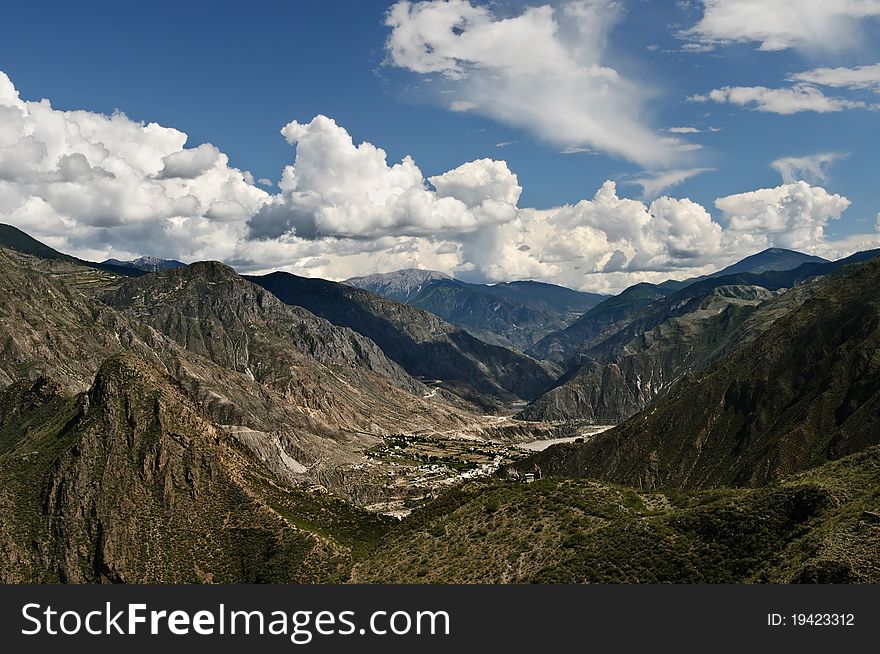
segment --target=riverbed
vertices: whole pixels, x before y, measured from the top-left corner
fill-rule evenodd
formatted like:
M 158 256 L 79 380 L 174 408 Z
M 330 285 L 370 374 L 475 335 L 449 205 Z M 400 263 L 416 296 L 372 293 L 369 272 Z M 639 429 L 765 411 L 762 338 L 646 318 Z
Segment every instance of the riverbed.
M 614 425 L 596 425 L 584 428 L 578 436 L 539 440 L 518 444 L 517 447 L 521 449 L 533 452 L 540 452 L 555 444 L 573 442 L 580 439 L 585 441 L 599 433 L 611 428 Z

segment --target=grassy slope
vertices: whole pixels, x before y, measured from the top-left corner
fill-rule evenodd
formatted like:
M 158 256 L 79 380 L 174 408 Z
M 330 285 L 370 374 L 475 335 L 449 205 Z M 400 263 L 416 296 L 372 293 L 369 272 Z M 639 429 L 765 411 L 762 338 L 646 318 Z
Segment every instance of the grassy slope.
M 689 493 L 641 493 L 633 489 L 584 479 L 544 479 L 529 485 L 495 480 L 474 482 L 445 495 L 395 527 L 372 556 L 363 560 L 355 570 L 356 581 L 471 583 L 524 582 L 604 583 L 879 582 L 880 574 L 880 449 L 874 448 L 761 489 L 727 489 Z

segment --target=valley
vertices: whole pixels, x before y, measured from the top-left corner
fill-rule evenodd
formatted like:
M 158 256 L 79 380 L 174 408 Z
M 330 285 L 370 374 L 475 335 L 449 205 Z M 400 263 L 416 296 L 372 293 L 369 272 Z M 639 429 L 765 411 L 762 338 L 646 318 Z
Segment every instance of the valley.
M 483 298 L 494 293 L 526 303 L 533 312 L 583 311 L 540 338 L 513 348 L 509 323 L 482 322 L 500 335 L 490 342 L 409 300 L 451 279 L 431 273 L 379 276 L 384 297 L 351 285 L 290 275 L 242 276 L 219 262 L 86 262 L 59 253 L 7 225 L 0 232 L 0 541 L 8 560 L 0 574 L 3 581 L 122 582 L 628 582 L 877 581 L 879 577 L 876 487 L 880 380 L 877 363 L 879 261 L 874 250 L 832 263 L 781 250 L 766 251 L 716 275 L 656 285 L 640 284 L 608 299 L 528 285 L 461 289 Z

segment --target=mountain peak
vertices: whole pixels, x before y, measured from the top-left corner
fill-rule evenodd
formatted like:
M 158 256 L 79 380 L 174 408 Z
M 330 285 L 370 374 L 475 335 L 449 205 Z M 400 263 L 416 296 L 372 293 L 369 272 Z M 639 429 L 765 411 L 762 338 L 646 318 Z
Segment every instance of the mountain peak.
M 765 272 L 791 270 L 806 263 L 828 263 L 826 259 L 792 250 L 782 248 L 772 247 L 747 257 L 709 276 L 715 277 L 744 272 L 759 274 Z
M 438 271 L 409 268 L 387 273 L 377 273 L 348 279 L 344 283 L 348 285 L 368 291 L 396 301 L 405 302 L 418 293 L 426 286 L 434 281 L 445 280 L 454 280 L 451 276 Z
M 196 262 L 187 266 L 183 269 L 176 270 L 178 274 L 196 276 L 201 276 L 213 278 L 237 278 L 238 276 L 234 269 L 227 265 L 219 261 L 202 261 Z

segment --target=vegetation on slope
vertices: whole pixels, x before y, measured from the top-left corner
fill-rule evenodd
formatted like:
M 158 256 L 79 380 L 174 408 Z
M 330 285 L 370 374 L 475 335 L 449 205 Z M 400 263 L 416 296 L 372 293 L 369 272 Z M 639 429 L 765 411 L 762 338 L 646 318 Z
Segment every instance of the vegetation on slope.
M 686 493 L 641 492 L 633 489 L 585 479 L 544 479 L 527 485 L 497 480 L 477 481 L 453 491 L 419 509 L 393 529 L 374 552 L 355 567 L 355 581 L 410 583 L 633 583 L 880 582 L 880 448 L 874 448 L 761 489 L 724 489 Z

